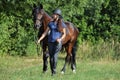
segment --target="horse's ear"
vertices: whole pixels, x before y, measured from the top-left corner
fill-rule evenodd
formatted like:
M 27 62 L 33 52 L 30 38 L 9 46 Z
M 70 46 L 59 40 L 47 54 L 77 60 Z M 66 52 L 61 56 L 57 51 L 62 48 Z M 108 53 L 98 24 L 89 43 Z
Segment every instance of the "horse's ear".
M 41 4 L 40 3 L 40 8 L 43 9 L 43 5 Z
M 36 4 L 33 4 L 33 8 L 36 8 L 37 7 Z

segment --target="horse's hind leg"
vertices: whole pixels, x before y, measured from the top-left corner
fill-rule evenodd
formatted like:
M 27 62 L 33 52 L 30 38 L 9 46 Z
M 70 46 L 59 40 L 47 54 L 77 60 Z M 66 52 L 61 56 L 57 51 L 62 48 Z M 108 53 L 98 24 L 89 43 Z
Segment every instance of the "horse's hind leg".
M 71 68 L 73 71 L 74 72 L 75 72 L 76 66 L 76 55 L 77 47 L 77 43 L 76 41 L 72 49 L 72 57 L 71 64 Z
M 72 50 L 72 54 L 71 61 L 71 68 L 74 73 L 75 73 L 76 67 L 76 52 L 73 48 Z
M 65 59 L 65 63 L 61 71 L 61 72 L 63 75 L 66 69 L 66 65 L 69 61 L 70 57 L 67 55 Z
M 64 73 L 66 69 L 66 64 L 72 61 L 70 60 L 72 57 L 72 53 L 71 55 L 72 49 L 72 44 L 68 43 L 70 44 L 64 48 L 66 48 L 67 55 L 65 59 L 65 63 L 61 71 L 61 73 Z

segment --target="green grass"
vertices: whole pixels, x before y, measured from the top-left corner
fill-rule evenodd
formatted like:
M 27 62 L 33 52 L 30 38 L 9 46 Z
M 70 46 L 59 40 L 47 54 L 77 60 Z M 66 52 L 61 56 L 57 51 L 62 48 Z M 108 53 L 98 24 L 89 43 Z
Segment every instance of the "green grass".
M 65 74 L 64 75 L 60 73 L 61 68 L 63 67 L 64 61 L 63 57 L 62 56 L 58 59 L 57 74 L 55 76 L 51 76 L 50 69 L 50 67 L 48 67 L 48 71 L 44 74 L 42 72 L 42 56 L 40 57 L 0 57 L 0 80 L 120 80 L 120 61 L 106 61 L 102 60 L 98 61 L 84 61 L 77 59 L 77 69 L 76 74 L 72 73 L 72 72 L 69 65 L 68 67 L 67 65 L 67 69 Z

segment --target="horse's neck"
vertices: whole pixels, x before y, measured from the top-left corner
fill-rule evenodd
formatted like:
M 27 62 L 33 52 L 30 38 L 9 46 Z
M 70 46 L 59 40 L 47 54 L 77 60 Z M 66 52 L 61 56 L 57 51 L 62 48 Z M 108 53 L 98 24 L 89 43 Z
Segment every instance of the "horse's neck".
M 47 28 L 48 24 L 52 19 L 46 12 L 44 12 L 43 19 L 44 30 Z
M 59 19 L 58 21 L 58 25 L 57 23 L 59 31 L 62 32 L 63 32 L 63 24 L 62 26 L 63 22 L 62 19 Z

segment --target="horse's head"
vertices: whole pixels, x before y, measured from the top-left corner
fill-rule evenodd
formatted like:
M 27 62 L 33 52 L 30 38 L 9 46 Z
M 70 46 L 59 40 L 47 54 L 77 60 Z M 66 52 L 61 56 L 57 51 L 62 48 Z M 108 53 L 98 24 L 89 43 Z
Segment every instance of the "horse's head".
M 36 6 L 34 3 L 32 15 L 33 15 L 34 28 L 37 29 L 39 29 L 42 25 L 43 13 L 44 15 L 43 11 L 43 7 L 41 3 L 39 6 Z

